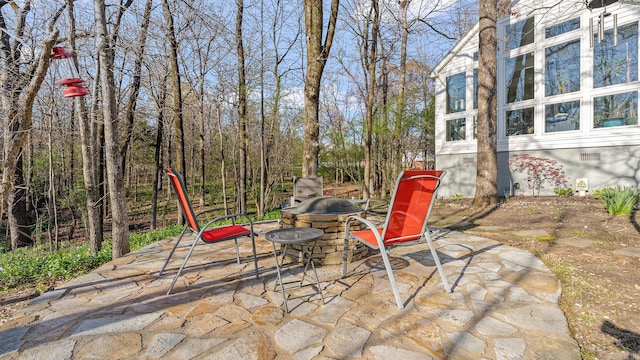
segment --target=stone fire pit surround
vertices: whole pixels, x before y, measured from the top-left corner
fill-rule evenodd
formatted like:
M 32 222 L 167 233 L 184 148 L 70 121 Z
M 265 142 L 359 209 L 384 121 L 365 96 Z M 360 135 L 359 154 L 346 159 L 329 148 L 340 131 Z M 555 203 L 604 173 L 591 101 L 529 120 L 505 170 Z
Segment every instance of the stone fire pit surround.
M 287 208 L 281 210 L 281 227 L 309 227 L 323 230 L 325 234 L 318 241 L 313 250 L 312 258 L 317 265 L 337 265 L 342 264 L 342 260 L 344 245 L 344 229 L 346 220 L 349 216 L 356 215 L 366 218 L 366 212 L 346 199 L 335 197 L 316 197 L 301 202 L 298 206 Z M 359 260 L 369 256 L 369 248 L 356 241 L 350 241 L 347 257 L 348 262 Z M 302 261 L 302 246 L 297 247 L 289 247 L 285 256 L 289 261 Z M 350 231 L 364 230 L 364 224 L 357 222 L 351 222 Z

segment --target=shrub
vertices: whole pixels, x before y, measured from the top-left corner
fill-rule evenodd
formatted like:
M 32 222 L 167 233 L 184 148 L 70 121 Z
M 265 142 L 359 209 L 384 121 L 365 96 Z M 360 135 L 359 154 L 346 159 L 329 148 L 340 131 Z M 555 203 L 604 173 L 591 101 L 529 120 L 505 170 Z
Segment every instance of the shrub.
M 533 196 L 536 196 L 536 189 L 539 193 L 541 188 L 543 188 L 545 183 L 549 183 L 557 188 L 567 188 L 567 181 L 563 166 L 556 161 L 551 159 L 537 157 L 526 154 L 514 154 L 512 160 L 509 160 L 510 169 L 514 172 L 525 173 L 527 176 L 527 188 L 531 190 Z
M 573 194 L 573 189 L 569 188 L 555 188 L 553 192 L 559 196 L 569 196 Z
M 639 196 L 640 194 L 638 188 L 632 187 L 618 187 L 614 188 L 609 188 L 601 189 L 595 192 L 593 196 L 602 201 L 609 214 L 614 215 L 630 215 L 638 201 Z

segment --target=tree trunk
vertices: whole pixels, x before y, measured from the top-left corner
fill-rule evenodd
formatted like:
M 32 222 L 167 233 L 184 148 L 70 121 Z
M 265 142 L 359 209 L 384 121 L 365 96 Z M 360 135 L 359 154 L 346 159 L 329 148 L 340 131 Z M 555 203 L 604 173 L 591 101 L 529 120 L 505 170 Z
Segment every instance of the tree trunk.
M 392 179 L 395 179 L 403 169 L 402 158 L 403 136 L 406 108 L 406 96 L 405 92 L 406 88 L 407 60 L 407 50 L 409 27 L 407 19 L 408 9 L 411 0 L 399 2 L 402 8 L 401 23 L 401 40 L 400 63 L 400 76 L 398 98 L 397 104 L 398 108 L 395 124 L 392 149 L 393 169 Z
M 140 91 L 141 81 L 142 63 L 144 59 L 144 53 L 146 45 L 146 39 L 150 21 L 150 17 L 153 0 L 147 0 L 146 2 L 139 35 L 135 52 L 136 56 L 132 76 L 132 82 L 129 88 L 130 94 L 126 106 L 125 114 L 124 116 L 126 120 L 126 128 L 124 136 L 124 141 L 121 148 L 122 169 L 126 168 L 127 153 L 130 146 L 133 131 L 135 114 L 138 96 Z
M 178 43 L 175 35 L 175 31 L 173 17 L 167 0 L 163 0 L 162 4 L 167 30 L 167 37 L 169 42 L 170 52 L 169 61 L 170 59 L 170 70 L 172 82 L 173 98 L 174 123 L 175 135 L 175 150 L 176 162 L 175 166 L 178 168 L 178 172 L 182 173 L 183 179 L 187 183 L 185 146 L 184 129 L 182 105 L 181 78 L 178 61 Z
M 221 178 L 221 185 L 222 189 L 223 203 L 225 215 L 229 215 L 227 200 L 226 187 L 226 172 L 225 163 L 226 163 L 224 147 L 224 139 L 222 129 L 221 114 L 220 107 L 221 105 L 219 101 L 216 105 L 217 118 L 218 122 L 218 127 L 220 143 L 220 152 L 221 162 L 220 166 Z
M 103 221 L 101 205 L 101 197 L 98 178 L 99 178 L 98 172 L 100 167 L 95 165 L 100 163 L 100 151 L 98 147 L 99 143 L 96 137 L 97 135 L 95 128 L 90 121 L 86 101 L 84 97 L 80 97 L 76 99 L 80 111 L 75 112 L 77 116 L 81 147 L 81 151 L 83 162 L 83 175 L 86 198 L 87 218 L 87 228 L 86 232 L 90 247 L 90 251 L 93 253 L 100 251 L 103 240 Z M 67 10 L 70 31 L 69 38 L 70 52 L 75 53 L 75 31 L 74 0 L 66 0 Z M 92 97 L 95 99 L 97 95 L 96 86 L 92 90 Z M 77 58 L 73 57 L 76 66 L 78 65 Z
M 55 176 L 53 156 L 54 153 L 53 148 L 53 141 L 52 137 L 53 129 L 53 116 L 51 116 L 49 120 L 47 135 L 47 146 L 49 154 L 48 159 L 48 166 L 49 182 L 47 207 L 48 213 L 48 228 L 50 248 L 51 252 L 58 250 L 59 243 L 58 232 L 58 222 L 56 200 L 56 193 Z
M 239 213 L 247 213 L 247 197 L 246 193 L 247 183 L 247 142 L 248 142 L 246 130 L 247 124 L 247 94 L 245 74 L 245 62 L 242 27 L 244 4 L 244 0 L 237 0 L 236 29 L 236 44 L 238 67 L 238 108 L 239 142 L 239 172 L 238 197 Z
M 118 127 L 117 108 L 113 70 L 114 66 L 114 51 L 108 37 L 105 5 L 103 1 L 94 0 L 94 4 L 97 38 L 97 49 L 100 60 L 102 97 L 105 139 L 105 152 L 107 175 L 111 205 L 112 227 L 113 246 L 112 255 L 114 259 L 121 257 L 130 251 L 127 207 L 122 171 L 118 138 Z
M 326 37 L 323 44 L 323 0 L 304 0 L 305 30 L 307 42 L 307 64 L 304 93 L 305 102 L 304 107 L 305 130 L 302 166 L 302 177 L 312 177 L 318 175 L 319 153 L 320 149 L 319 128 L 319 97 L 322 75 L 331 47 L 334 34 L 339 5 L 339 0 L 332 0 L 330 18 L 327 26 Z
M 378 0 L 372 0 L 368 20 L 371 26 L 371 31 L 365 34 L 365 54 L 361 54 L 366 57 L 368 80 L 366 111 L 365 144 L 364 192 L 363 199 L 369 199 L 373 196 L 374 188 L 373 174 L 372 170 L 373 166 L 373 147 L 372 140 L 373 124 L 376 81 L 377 48 L 377 44 L 379 28 L 379 19 Z
M 15 249 L 19 247 L 32 246 L 34 242 L 31 235 L 30 221 L 26 205 L 26 188 L 24 182 L 23 157 L 20 153 L 15 169 L 14 184 L 14 189 L 11 193 L 9 200 L 8 216 L 12 249 Z
M 497 85 L 496 74 L 497 40 L 496 36 L 497 4 L 496 0 L 480 0 L 479 7 L 479 44 L 478 77 L 478 107 L 477 130 L 477 174 L 475 195 L 472 205 L 478 207 L 482 207 L 497 203 L 499 199 L 497 181 L 498 170 L 497 161 L 497 106 L 496 91 Z
M 162 143 L 164 128 L 164 120 L 163 109 L 165 108 L 166 100 L 166 82 L 167 76 L 165 75 L 161 84 L 159 97 L 156 101 L 158 110 L 157 121 L 157 128 L 155 144 L 155 153 L 154 157 L 155 161 L 155 171 L 154 176 L 152 197 L 151 220 L 150 226 L 152 230 L 156 228 L 157 222 L 157 202 L 161 175 L 163 170 L 162 163 Z

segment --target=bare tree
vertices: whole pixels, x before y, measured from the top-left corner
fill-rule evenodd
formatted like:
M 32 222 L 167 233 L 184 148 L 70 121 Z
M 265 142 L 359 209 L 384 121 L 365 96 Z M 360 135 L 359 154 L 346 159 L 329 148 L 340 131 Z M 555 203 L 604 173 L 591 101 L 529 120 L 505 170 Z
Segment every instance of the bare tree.
M 498 172 L 497 159 L 497 101 L 496 97 L 497 81 L 496 75 L 497 51 L 496 24 L 498 12 L 496 0 L 479 0 L 479 44 L 478 77 L 478 107 L 477 130 L 477 172 L 475 196 L 473 200 L 473 206 L 482 207 L 497 203 L 499 199 L 497 181 Z
M 129 88 L 129 97 L 127 101 L 125 112 L 126 125 L 124 137 L 124 141 L 121 147 L 122 169 L 126 168 L 127 153 L 131 144 L 131 140 L 133 131 L 136 108 L 141 85 L 141 78 L 142 64 L 144 60 L 144 54 L 146 45 L 146 41 L 150 20 L 151 11 L 153 0 L 146 0 L 146 2 L 136 46 L 134 63 L 132 77 L 132 82 Z
M 85 97 L 79 97 L 73 103 L 78 105 L 78 111 L 75 112 L 78 118 L 83 166 L 83 176 L 86 196 L 87 220 L 87 228 L 86 232 L 88 237 L 91 253 L 97 253 L 101 248 L 103 240 L 103 216 L 101 204 L 100 179 L 101 167 L 95 165 L 100 163 L 101 143 L 98 137 L 98 127 L 96 123 L 89 120 L 89 115 Z M 66 0 L 68 18 L 70 31 L 68 40 L 71 53 L 75 53 L 76 45 L 76 21 L 73 0 Z M 78 67 L 78 62 L 77 57 L 73 57 L 75 66 Z M 94 90 L 93 97 L 95 98 L 96 94 Z
M 236 34 L 235 32 L 238 68 L 238 112 L 239 138 L 240 146 L 239 163 L 238 205 L 240 213 L 246 213 L 247 209 L 247 197 L 246 195 L 247 181 L 247 88 L 245 76 L 245 58 L 243 42 L 243 32 L 242 28 L 244 5 L 244 0 L 237 0 L 236 27 Z
M 376 71 L 379 29 L 380 18 L 378 0 L 371 0 L 370 6 L 366 20 L 366 30 L 365 40 L 362 45 L 361 53 L 367 68 L 368 82 L 365 121 L 366 121 L 365 132 L 365 147 L 364 190 L 363 199 L 368 199 L 372 197 L 374 192 L 374 184 L 372 171 L 373 163 L 373 148 L 372 137 L 373 129 L 374 107 L 376 96 Z
M 162 150 L 164 131 L 164 113 L 166 106 L 167 89 L 166 84 L 168 80 L 168 74 L 166 71 L 160 81 L 158 88 L 158 93 L 152 90 L 151 93 L 155 100 L 157 109 L 157 115 L 156 119 L 157 123 L 155 143 L 155 150 L 154 154 L 155 170 L 153 180 L 152 206 L 151 213 L 151 229 L 155 229 L 157 222 L 157 203 L 160 180 L 160 176 L 162 172 Z
M 24 42 L 22 38 L 26 31 L 26 20 L 31 10 L 31 1 L 24 1 L 19 9 L 14 2 L 6 1 L 0 1 L 0 29 L 7 29 L 7 24 L 3 9 L 8 4 L 16 13 L 12 40 L 8 31 L 0 31 L 0 85 L 2 89 L 0 93 L 0 103 L 4 120 L 3 125 L 3 162 L 2 182 L 0 186 L 0 215 L 6 210 L 8 216 L 12 242 L 12 248 L 33 244 L 28 228 L 24 226 L 26 214 L 15 213 L 16 200 L 24 200 L 24 186 L 22 182 L 22 152 L 27 141 L 32 125 L 33 104 L 49 67 L 51 51 L 58 38 L 58 31 L 52 28 L 63 10 L 64 6 L 57 10 L 49 20 L 47 37 L 40 45 L 40 52 L 34 56 L 32 60 L 23 63 L 31 64 L 25 69 L 21 68 Z M 20 208 L 24 207 L 26 213 L 26 204 L 21 204 Z
M 173 107 L 174 119 L 175 141 L 176 141 L 175 148 L 176 164 L 178 171 L 183 174 L 183 178 L 187 181 L 185 151 L 185 141 L 183 115 L 183 106 L 181 86 L 181 78 L 178 60 L 178 43 L 175 32 L 173 15 L 169 6 L 168 0 L 162 0 L 162 5 L 166 28 L 166 33 L 169 43 L 169 53 L 172 89 L 173 93 Z
M 327 26 L 326 35 L 323 39 L 324 25 L 324 13 L 323 8 L 324 0 L 304 0 L 305 31 L 307 42 L 307 65 L 304 92 L 305 103 L 304 108 L 305 129 L 304 142 L 304 151 L 302 165 L 302 177 L 317 176 L 320 146 L 319 131 L 319 101 L 322 76 L 331 48 L 334 36 L 339 6 L 339 0 L 331 0 L 330 17 Z
M 99 65 L 101 69 L 101 76 L 100 80 L 101 88 L 105 138 L 105 155 L 111 207 L 113 247 L 112 254 L 113 258 L 119 258 L 130 251 L 128 221 L 126 197 L 123 178 L 123 173 L 118 137 L 119 120 L 117 114 L 117 106 L 115 90 L 114 69 L 114 43 L 116 36 L 110 37 L 107 30 L 106 9 L 104 1 L 94 0 L 94 9 L 95 13 L 97 49 L 99 58 Z M 114 34 L 118 33 L 116 28 Z

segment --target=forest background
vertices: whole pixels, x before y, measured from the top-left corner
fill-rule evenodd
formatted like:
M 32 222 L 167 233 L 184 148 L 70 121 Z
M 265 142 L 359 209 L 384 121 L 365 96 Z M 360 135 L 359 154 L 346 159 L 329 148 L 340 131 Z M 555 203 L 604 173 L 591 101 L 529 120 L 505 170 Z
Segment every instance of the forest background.
M 195 204 L 220 208 L 220 212 L 250 212 L 261 218 L 285 201 L 292 177 L 303 175 L 305 131 L 304 105 L 308 39 L 305 30 L 305 6 L 314 1 L 250 0 L 232 2 L 204 0 L 78 1 L 0 1 L 1 115 L 3 122 L 3 169 L 15 167 L 15 178 L 3 170 L 2 194 L 7 201 L 0 237 L 1 252 L 41 243 L 55 250 L 79 228 L 94 253 L 100 250 L 106 230 L 111 230 L 114 241 L 113 257 L 129 252 L 128 234 L 140 225 L 129 221 L 142 211 L 151 214 L 149 228 L 157 228 L 158 202 L 171 198 L 161 169 L 171 165 L 183 173 Z M 318 173 L 328 182 L 363 184 L 365 176 L 372 179 L 365 192 L 367 197 L 383 197 L 390 191 L 399 169 L 433 159 L 434 97 L 430 67 L 477 22 L 477 2 L 469 1 L 446 3 L 419 0 L 401 1 L 376 1 L 344 0 L 340 2 L 331 52 L 326 60 L 319 100 Z M 52 46 L 62 46 L 76 55 L 75 62 L 88 93 L 86 97 L 64 98 L 49 56 Z M 331 16 L 324 16 L 323 24 L 331 23 Z

